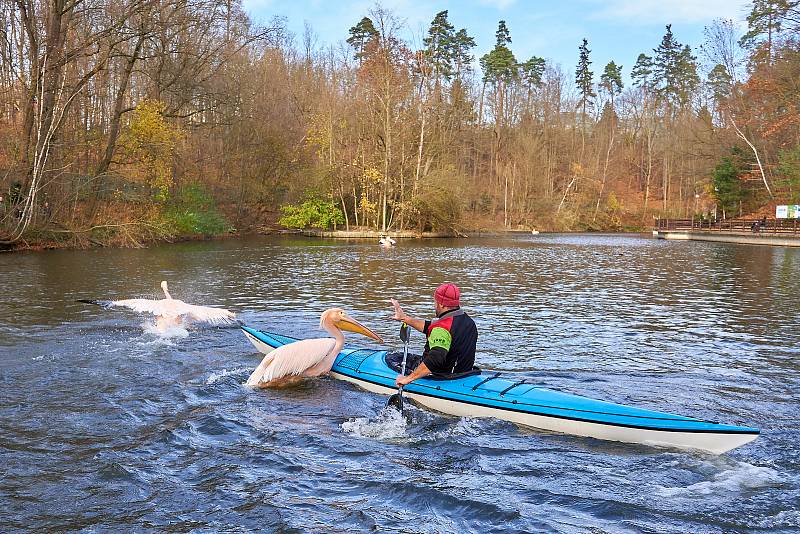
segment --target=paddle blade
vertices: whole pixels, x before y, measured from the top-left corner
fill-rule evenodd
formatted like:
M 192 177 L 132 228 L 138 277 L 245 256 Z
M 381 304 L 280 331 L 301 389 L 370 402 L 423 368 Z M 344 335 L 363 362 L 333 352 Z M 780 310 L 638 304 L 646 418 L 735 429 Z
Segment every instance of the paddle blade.
M 403 411 L 403 398 L 401 393 L 397 393 L 392 395 L 389 399 L 387 403 L 387 407 L 393 407 L 398 410 L 402 415 Z
M 407 343 L 410 337 L 408 325 L 404 322 L 401 325 L 399 337 L 403 343 Z

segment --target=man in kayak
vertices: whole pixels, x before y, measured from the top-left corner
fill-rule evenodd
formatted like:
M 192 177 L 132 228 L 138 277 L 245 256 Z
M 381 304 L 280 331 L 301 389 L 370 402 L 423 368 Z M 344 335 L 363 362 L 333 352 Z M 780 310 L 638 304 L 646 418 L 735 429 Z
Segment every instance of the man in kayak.
M 432 374 L 443 375 L 457 374 L 473 370 L 478 333 L 475 323 L 460 307 L 460 290 L 456 285 L 447 283 L 439 286 L 434 293 L 436 319 L 424 320 L 407 315 L 396 300 L 392 299 L 394 310 L 393 320 L 401 321 L 426 335 L 427 340 L 420 364 L 408 376 L 398 375 L 396 381 L 397 386 L 408 384 L 419 378 Z

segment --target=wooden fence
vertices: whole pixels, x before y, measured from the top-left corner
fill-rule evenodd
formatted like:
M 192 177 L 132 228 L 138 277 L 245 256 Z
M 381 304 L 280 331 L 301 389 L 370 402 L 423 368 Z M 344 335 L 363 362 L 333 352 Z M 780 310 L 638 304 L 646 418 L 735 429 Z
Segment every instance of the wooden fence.
M 760 219 L 724 219 L 715 221 L 709 220 L 687 219 L 657 219 L 654 230 L 665 232 L 675 231 L 679 232 L 686 231 L 732 233 L 740 234 L 747 233 L 762 235 L 781 235 L 800 236 L 800 224 L 797 219 L 773 219 L 764 218 Z

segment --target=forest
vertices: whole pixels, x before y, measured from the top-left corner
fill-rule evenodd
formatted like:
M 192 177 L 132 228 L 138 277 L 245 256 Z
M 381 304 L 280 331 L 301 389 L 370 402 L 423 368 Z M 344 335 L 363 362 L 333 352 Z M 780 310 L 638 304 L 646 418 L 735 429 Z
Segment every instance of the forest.
M 775 204 L 800 202 L 800 0 L 755 0 L 749 5 L 745 34 L 739 21 L 717 19 L 705 29 L 705 41 L 695 48 L 680 42 L 680 29 L 667 24 L 662 40 L 640 53 L 634 65 L 593 65 L 590 36 L 575 44 L 575 69 L 567 69 L 543 57 L 516 57 L 511 26 L 499 20 L 492 50 L 478 50 L 469 29 L 453 26 L 448 10 L 435 15 L 425 33 L 411 40 L 402 19 L 378 4 L 343 30 L 341 43 L 319 45 L 312 28 L 293 36 L 279 17 L 266 24 L 255 24 L 237 0 L 0 0 L 0 247 L 117 245 L 137 247 L 152 241 L 303 227 L 453 232 L 510 229 L 639 231 L 649 229 L 656 218 L 734 218 L 773 209 Z

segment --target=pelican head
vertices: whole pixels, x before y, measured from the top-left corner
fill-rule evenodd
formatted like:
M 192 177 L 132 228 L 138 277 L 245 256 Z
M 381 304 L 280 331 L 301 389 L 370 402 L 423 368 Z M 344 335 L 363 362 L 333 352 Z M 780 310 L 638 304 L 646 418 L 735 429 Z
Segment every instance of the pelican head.
M 168 291 L 168 286 L 166 281 L 162 281 L 161 283 L 161 287 L 167 299 L 171 299 L 172 298 Z
M 322 313 L 320 323 L 320 327 L 324 329 L 329 326 L 339 329 L 341 331 L 347 331 L 361 334 L 382 343 L 384 342 L 381 337 L 368 328 L 349 316 L 342 308 L 331 308 Z

